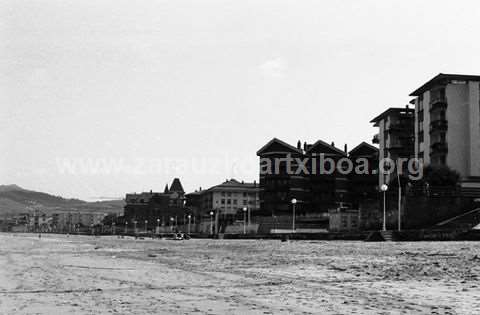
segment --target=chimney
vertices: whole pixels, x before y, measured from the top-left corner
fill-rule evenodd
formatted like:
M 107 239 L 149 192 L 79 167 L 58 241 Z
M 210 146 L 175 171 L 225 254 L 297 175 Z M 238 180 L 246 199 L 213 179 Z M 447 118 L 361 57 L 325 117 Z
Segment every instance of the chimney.
M 348 153 L 347 144 L 346 145 L 345 143 L 344 148 L 345 153 Z
M 297 145 L 297 149 L 301 150 L 301 142 L 302 141 L 298 140 Z
M 254 183 L 254 187 L 256 187 L 256 180 L 254 180 L 253 185 Z
M 332 140 L 331 145 L 331 146 L 335 147 L 335 144 Z
M 304 151 L 307 151 L 307 143 L 305 140 L 304 145 Z

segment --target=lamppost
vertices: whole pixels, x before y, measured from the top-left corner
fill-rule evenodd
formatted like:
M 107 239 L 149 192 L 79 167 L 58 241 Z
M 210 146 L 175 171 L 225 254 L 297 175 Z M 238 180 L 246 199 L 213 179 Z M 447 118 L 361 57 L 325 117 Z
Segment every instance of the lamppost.
M 171 231 L 173 231 L 173 226 L 174 218 L 172 217 L 170 217 L 170 221 Z
M 129 222 L 125 221 L 125 226 L 124 233 L 126 236 L 127 232 L 127 227 L 128 223 Z
M 116 234 L 115 231 L 116 233 L 115 228 L 115 222 L 112 222 L 112 234 L 115 235 Z
M 244 220 L 243 225 L 243 234 L 246 234 L 246 216 L 247 208 L 245 207 L 243 207 L 243 222 Z
M 190 214 L 186 217 L 188 217 L 188 234 L 192 233 L 191 232 L 191 216 Z
M 292 232 L 295 233 L 295 218 L 296 216 L 295 212 L 295 208 L 297 201 L 294 197 L 291 201 L 292 205 L 293 214 L 292 225 Z
M 161 219 L 157 218 L 157 233 L 160 233 L 160 220 Z
M 383 193 L 383 231 L 384 231 L 388 230 L 386 228 L 386 191 L 388 190 L 388 186 L 386 184 L 382 184 L 381 186 L 381 190 Z
M 137 222 L 135 219 L 133 223 L 134 223 L 134 233 L 136 236 L 137 232 Z
M 210 234 L 213 235 L 213 216 L 214 212 L 212 211 L 210 211 Z
M 148 220 L 145 220 L 145 233 L 147 233 L 147 228 Z

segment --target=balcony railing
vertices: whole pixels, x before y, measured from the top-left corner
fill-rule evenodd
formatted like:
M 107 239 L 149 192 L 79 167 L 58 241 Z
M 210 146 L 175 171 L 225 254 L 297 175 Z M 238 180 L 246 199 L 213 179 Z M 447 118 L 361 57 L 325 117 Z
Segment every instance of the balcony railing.
M 388 126 L 388 130 L 391 131 L 407 131 L 412 130 L 413 132 L 414 126 L 413 120 L 412 122 L 398 122 L 392 123 Z
M 433 142 L 430 147 L 433 154 L 438 153 L 447 153 L 448 151 L 448 146 L 446 142 L 441 140 L 436 140 L 438 141 Z
M 432 111 L 438 109 L 445 109 L 447 106 L 447 101 L 445 97 L 436 97 L 430 101 L 429 106 L 430 111 Z
M 430 124 L 430 132 L 441 131 L 446 131 L 448 128 L 448 121 L 444 119 L 435 119 L 437 120 L 432 120 Z

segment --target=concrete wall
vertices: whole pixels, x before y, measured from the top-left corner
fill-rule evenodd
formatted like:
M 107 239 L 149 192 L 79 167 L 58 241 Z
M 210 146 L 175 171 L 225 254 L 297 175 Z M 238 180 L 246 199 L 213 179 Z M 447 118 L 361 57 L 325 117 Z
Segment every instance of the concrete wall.
M 469 82 L 469 142 L 470 146 L 469 147 L 468 176 L 480 176 L 480 86 L 479 82 Z
M 424 121 L 423 123 L 424 137 L 423 147 L 424 151 L 424 161 L 425 165 L 431 164 L 430 163 L 430 136 L 429 132 L 430 128 L 430 115 L 429 108 L 430 98 L 430 94 L 428 91 L 423 94 L 423 99 Z
M 446 118 L 448 122 L 448 129 L 446 137 L 448 148 L 447 158 L 446 161 L 448 166 L 458 171 L 462 177 L 468 176 L 469 170 L 469 161 L 470 157 L 469 142 L 469 119 L 468 115 L 469 105 L 469 99 L 468 84 L 448 84 L 446 87 L 447 109 L 446 114 Z

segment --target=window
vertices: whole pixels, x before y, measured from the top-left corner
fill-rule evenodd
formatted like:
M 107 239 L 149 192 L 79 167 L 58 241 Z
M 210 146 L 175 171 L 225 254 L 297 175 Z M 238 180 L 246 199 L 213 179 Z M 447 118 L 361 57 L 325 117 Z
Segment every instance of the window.
M 243 200 L 243 205 L 247 205 L 247 200 Z
M 228 196 L 230 197 L 232 194 L 231 192 L 228 192 L 227 195 Z
M 225 199 L 221 199 L 221 204 L 225 204 Z
M 243 197 L 247 197 L 247 193 L 245 192 L 243 192 Z
M 231 199 L 227 199 L 227 204 L 231 205 L 229 204 L 231 204 Z
M 237 205 L 237 199 L 233 199 L 233 204 L 236 205 Z

